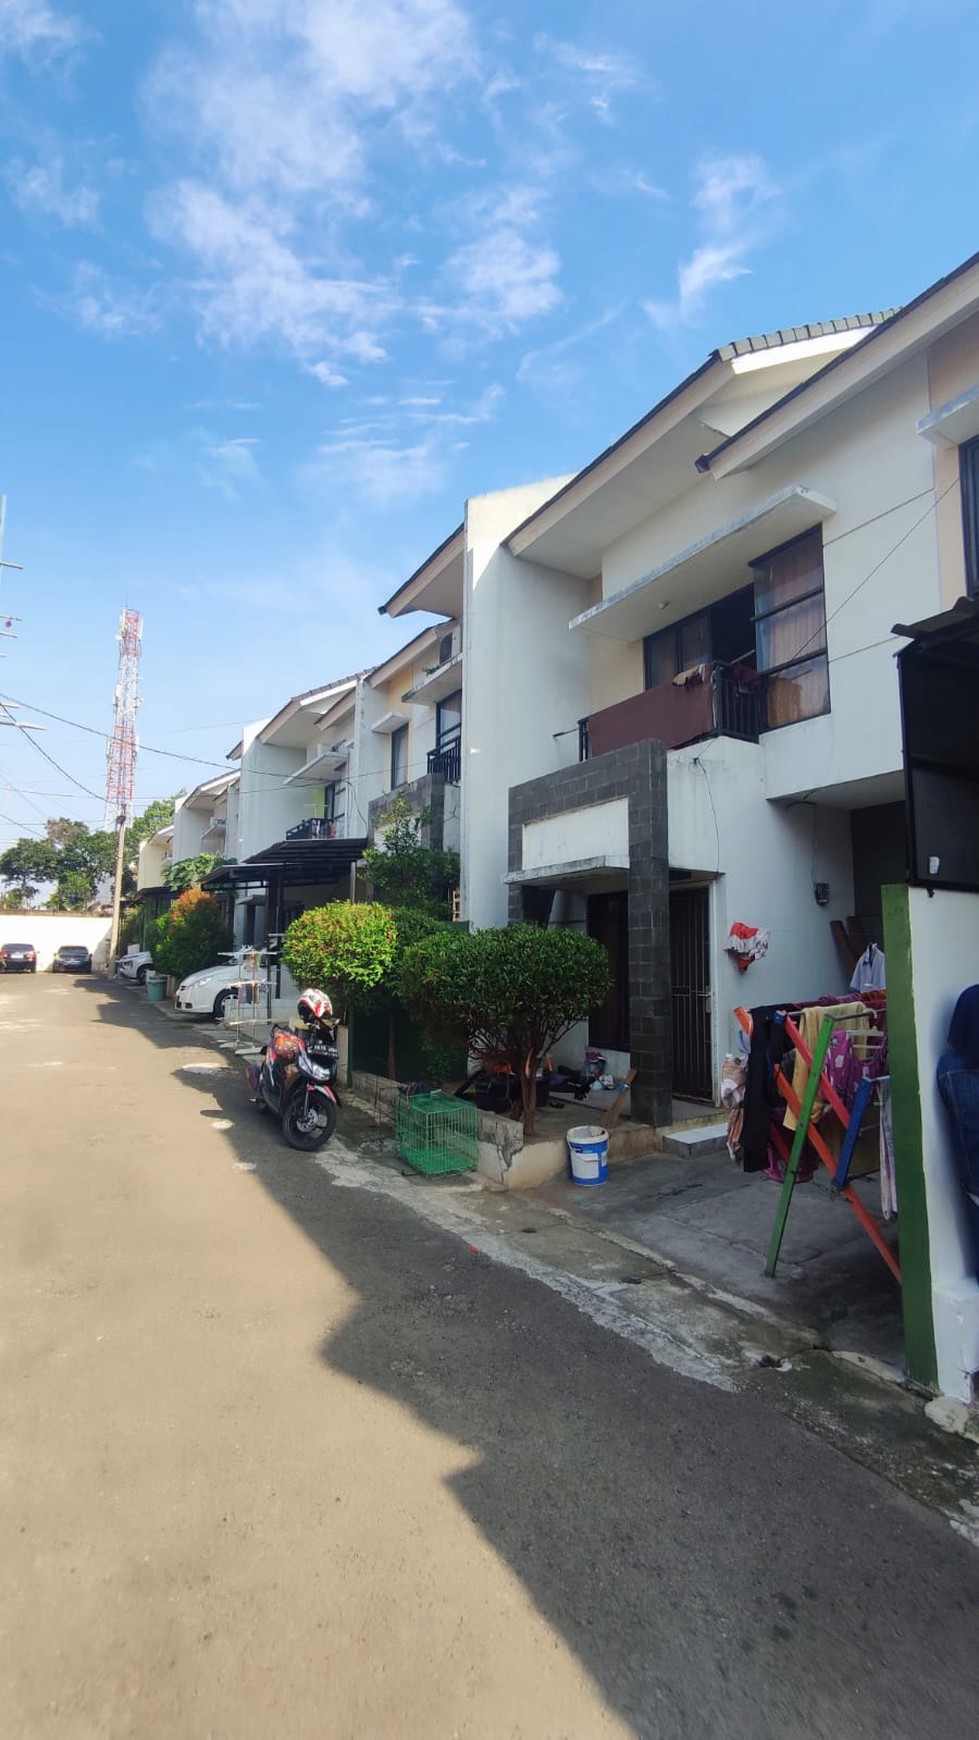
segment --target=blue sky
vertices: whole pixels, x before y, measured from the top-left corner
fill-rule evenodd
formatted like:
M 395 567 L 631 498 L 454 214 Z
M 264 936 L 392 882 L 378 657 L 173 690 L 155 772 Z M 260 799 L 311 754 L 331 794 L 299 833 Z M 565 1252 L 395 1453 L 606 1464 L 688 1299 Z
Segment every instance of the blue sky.
M 26 570 L 5 573 L 0 601 L 22 620 L 0 667 L 2 693 L 99 728 L 109 728 L 118 612 L 127 602 L 145 616 L 140 738 L 174 754 L 221 761 L 243 720 L 274 711 L 290 694 L 382 658 L 416 628 L 377 617 L 379 604 L 459 520 L 465 495 L 579 468 L 720 343 L 746 333 L 905 301 L 976 249 L 979 16 L 971 0 L 826 0 L 814 9 L 761 0 L 496 0 L 0 0 L 0 284 L 3 372 L 0 489 L 8 495 L 6 557 Z M 99 823 L 102 806 L 45 763 L 20 734 L 4 729 L 0 744 L 0 844 L 57 812 Z M 38 742 L 96 795 L 105 783 L 101 742 L 52 722 Z M 137 783 L 140 802 L 195 783 L 206 767 L 144 754 Z

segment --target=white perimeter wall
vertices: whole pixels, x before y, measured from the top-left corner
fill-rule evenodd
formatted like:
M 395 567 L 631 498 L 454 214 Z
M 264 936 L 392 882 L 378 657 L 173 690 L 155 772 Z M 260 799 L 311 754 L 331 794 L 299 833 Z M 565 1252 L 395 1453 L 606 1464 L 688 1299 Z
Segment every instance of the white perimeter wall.
M 979 1286 L 946 1113 L 935 1080 L 938 1059 L 947 1047 L 947 1032 L 959 993 L 979 980 L 979 895 L 938 891 L 930 900 L 925 889 L 908 890 L 915 1018 L 934 1321 L 939 1386 L 943 1393 L 972 1400 L 971 1374 L 979 1370 Z
M 711 882 L 712 973 L 715 1087 L 724 1053 L 736 1049 L 739 1030 L 732 1011 L 740 1004 L 750 1006 L 844 991 L 848 980 L 830 930 L 831 919 L 847 917 L 854 909 L 849 811 L 808 804 L 776 805 L 766 799 L 762 747 L 723 737 L 668 754 L 669 864 Z M 768 954 L 741 974 L 723 946 L 734 921 L 771 930 Z M 829 905 L 818 907 L 812 890 L 815 882 L 829 883 Z
M 588 710 L 587 646 L 566 631 L 569 619 L 588 606 L 589 584 L 515 558 L 500 544 L 503 538 L 558 487 L 552 482 L 470 500 L 466 508 L 467 545 L 464 626 L 462 848 L 462 914 L 477 928 L 507 923 L 507 891 L 501 880 L 507 869 L 508 788 L 577 759 L 576 720 Z
M 109 917 L 64 915 L 27 912 L 22 914 L 0 914 L 0 942 L 17 941 L 32 943 L 38 953 L 38 970 L 48 969 L 58 948 L 63 945 L 73 944 L 87 947 L 94 956 L 100 947 L 103 957 L 107 950 L 110 931 Z M 7 976 L 0 974 L 0 988 Z

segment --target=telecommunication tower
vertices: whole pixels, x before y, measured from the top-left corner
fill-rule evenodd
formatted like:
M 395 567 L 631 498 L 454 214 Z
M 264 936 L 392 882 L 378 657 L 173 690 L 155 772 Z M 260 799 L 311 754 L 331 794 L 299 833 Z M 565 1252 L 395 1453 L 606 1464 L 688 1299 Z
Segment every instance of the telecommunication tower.
M 104 825 L 107 830 L 126 825 L 131 821 L 134 798 L 137 745 L 136 716 L 139 704 L 138 683 L 142 628 L 142 619 L 137 612 L 125 608 L 120 617 L 118 638 L 119 646 L 118 679 L 114 695 L 114 711 L 113 730 L 107 753 L 107 781 Z

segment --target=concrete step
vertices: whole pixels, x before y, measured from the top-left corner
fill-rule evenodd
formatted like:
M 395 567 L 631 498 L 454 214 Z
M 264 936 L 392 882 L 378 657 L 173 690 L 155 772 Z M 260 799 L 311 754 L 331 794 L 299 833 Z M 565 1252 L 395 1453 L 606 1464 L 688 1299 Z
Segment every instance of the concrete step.
M 661 1146 L 665 1152 L 689 1158 L 699 1158 L 715 1152 L 726 1152 L 727 1119 L 699 1125 L 687 1123 L 660 1131 Z

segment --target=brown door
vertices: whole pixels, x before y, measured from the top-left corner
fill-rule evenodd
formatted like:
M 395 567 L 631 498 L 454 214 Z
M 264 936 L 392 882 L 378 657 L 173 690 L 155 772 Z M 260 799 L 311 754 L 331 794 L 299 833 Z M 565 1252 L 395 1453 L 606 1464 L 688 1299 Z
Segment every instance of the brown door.
M 589 1019 L 589 1043 L 592 1047 L 628 1051 L 630 1046 L 629 1029 L 628 914 L 628 894 L 625 890 L 590 896 L 587 903 L 587 933 L 603 945 L 607 952 L 611 977 L 610 989 L 603 1003 L 591 1011 Z
M 706 886 L 681 886 L 670 889 L 671 1005 L 672 1011 L 673 1091 L 677 1094 L 712 1101 L 714 1094 L 712 1059 L 709 928 L 709 892 Z

